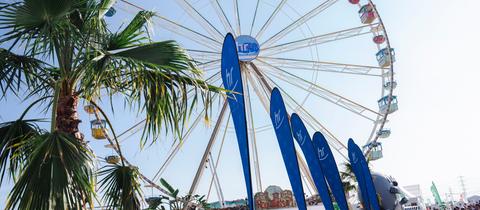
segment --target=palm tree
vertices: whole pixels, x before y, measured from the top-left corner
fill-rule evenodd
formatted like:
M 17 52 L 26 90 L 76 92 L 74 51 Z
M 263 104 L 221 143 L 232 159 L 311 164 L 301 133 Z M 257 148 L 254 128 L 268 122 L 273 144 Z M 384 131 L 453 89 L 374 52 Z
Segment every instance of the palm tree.
M 342 180 L 342 184 L 346 195 L 349 195 L 350 192 L 356 190 L 357 188 L 355 184 L 356 180 L 351 164 L 348 162 L 346 162 L 343 164 L 344 170 L 340 172 L 340 176 Z
M 8 197 L 5 209 L 85 209 L 94 205 L 96 175 L 93 151 L 89 148 L 79 127 L 81 122 L 77 113 L 79 100 L 94 102 L 101 94 L 109 96 L 121 95 L 129 106 L 146 114 L 145 132 L 141 140 L 149 139 L 156 140 L 162 131 L 172 132 L 178 136 L 192 108 L 199 103 L 208 108 L 212 100 L 211 93 L 222 91 L 200 79 L 201 73 L 181 47 L 173 41 L 153 42 L 144 26 L 155 14 L 148 11 L 141 11 L 121 30 L 113 32 L 108 28 L 103 16 L 116 0 L 22 0 L 12 3 L 0 3 L 0 28 L 4 34 L 0 36 L 0 57 L 0 99 L 15 96 L 34 101 L 16 121 L 0 123 L 0 186 L 5 176 L 13 178 L 15 184 Z M 108 208 L 123 209 L 138 209 L 140 193 L 137 168 L 124 165 L 123 160 L 121 164 L 101 169 L 100 185 Z M 41 119 L 25 119 L 26 113 L 33 107 L 42 106 L 51 112 L 50 121 L 50 130 L 41 129 L 37 124 Z

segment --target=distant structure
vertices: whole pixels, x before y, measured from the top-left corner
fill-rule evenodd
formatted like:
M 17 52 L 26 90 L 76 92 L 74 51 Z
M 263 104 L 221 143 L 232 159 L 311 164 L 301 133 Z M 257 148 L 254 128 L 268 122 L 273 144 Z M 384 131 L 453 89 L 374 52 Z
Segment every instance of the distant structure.
M 254 197 L 255 201 L 256 208 L 261 209 L 286 208 L 293 207 L 297 206 L 294 200 L 292 191 L 288 190 L 283 190 L 278 186 L 268 186 L 264 192 L 260 192 L 256 193 Z
M 466 202 L 468 197 L 466 187 L 464 176 L 459 176 L 459 180 L 462 191 L 462 193 L 460 197 L 460 199 L 462 202 Z
M 421 186 L 417 184 L 418 185 L 413 185 L 403 186 L 402 188 L 410 194 L 406 195 L 408 196 L 408 203 L 405 204 L 405 206 L 412 207 L 417 207 L 420 209 L 425 209 L 425 202 L 422 195 Z
M 469 197 L 467 198 L 469 199 L 467 199 L 469 203 L 479 203 L 480 201 L 480 196 L 478 195 L 474 195 Z

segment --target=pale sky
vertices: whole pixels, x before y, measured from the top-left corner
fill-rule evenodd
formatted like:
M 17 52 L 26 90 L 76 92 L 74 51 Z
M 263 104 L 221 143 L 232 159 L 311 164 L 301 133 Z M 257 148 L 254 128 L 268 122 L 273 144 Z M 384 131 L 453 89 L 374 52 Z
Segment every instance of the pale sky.
M 431 198 L 430 183 L 434 181 L 443 197 L 451 186 L 453 193 L 460 193 L 459 176 L 465 176 L 468 195 L 480 194 L 480 178 L 478 164 L 480 143 L 475 134 L 480 116 L 480 111 L 475 107 L 480 101 L 477 97 L 479 69 L 476 65 L 478 60 L 476 49 L 480 47 L 479 12 L 480 0 L 459 0 L 455 1 L 439 0 L 377 0 L 375 2 L 385 23 L 392 45 L 395 49 L 397 57 L 395 65 L 396 79 L 399 84 L 394 93 L 399 96 L 399 111 L 390 116 L 388 127 L 392 129 L 392 135 L 384 141 L 384 158 L 373 163 L 373 170 L 395 177 L 400 185 L 420 184 L 426 197 Z M 202 152 L 211 128 L 200 126 L 202 130 L 195 133 L 192 145 L 185 144 L 177 160 L 165 175 L 166 179 L 185 192 L 189 187 Z M 235 139 L 231 137 L 222 162 L 223 167 L 219 173 L 226 200 L 244 197 L 245 193 L 239 160 Z M 147 149 L 147 152 L 139 152 L 138 143 L 129 141 L 126 150 L 127 155 L 140 165 L 141 171 L 152 176 L 164 160 L 156 158 L 165 154 L 171 146 L 167 143 L 160 143 Z M 13 120 L 20 115 L 23 106 L 18 105 L 19 101 L 10 96 L 7 102 L 1 101 L 0 120 L 5 121 Z M 276 152 L 268 152 L 267 158 L 260 161 L 265 170 L 284 170 L 282 161 Z M 113 118 L 118 129 L 117 133 L 130 126 L 141 117 L 130 116 L 129 120 L 117 113 Z M 264 183 L 275 184 L 285 187 L 289 185 L 284 172 L 278 175 L 274 174 L 266 175 Z M 262 138 L 269 139 L 258 145 L 262 148 L 279 148 L 271 135 L 263 134 Z M 171 2 L 159 6 L 157 1 L 145 3 L 138 2 L 146 7 L 161 10 L 175 3 Z M 92 147 L 99 151 L 99 155 L 107 155 L 112 153 L 102 147 L 105 142 L 92 141 Z M 11 186 L 0 186 L 0 203 L 2 203 Z M 88 116 L 81 112 L 83 130 L 88 128 Z M 354 130 L 351 135 L 355 135 L 355 121 L 344 131 Z M 340 134 L 343 138 L 357 138 L 348 134 Z M 156 34 L 163 34 L 162 29 L 155 29 Z M 210 180 L 209 170 L 203 178 Z M 360 96 L 364 93 L 353 93 L 352 97 Z M 264 108 L 255 108 L 260 114 Z M 180 22 L 188 20 L 184 15 Z M 212 192 L 212 200 L 217 197 Z M 150 195 L 150 191 L 146 191 L 146 195 Z M 353 9 L 346 9 L 347 13 Z M 202 193 L 208 191 L 203 188 Z M 179 12 L 173 9 L 172 13 Z

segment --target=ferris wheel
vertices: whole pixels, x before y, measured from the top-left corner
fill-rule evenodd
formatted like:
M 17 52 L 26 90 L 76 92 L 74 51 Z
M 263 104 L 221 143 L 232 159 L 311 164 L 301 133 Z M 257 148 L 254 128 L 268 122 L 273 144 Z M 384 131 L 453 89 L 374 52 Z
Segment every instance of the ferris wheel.
M 263 191 L 266 178 L 276 174 L 262 164 L 262 160 L 274 156 L 269 141 L 274 138 L 271 124 L 268 118 L 270 91 L 276 86 L 284 96 L 288 111 L 298 113 L 311 132 L 320 131 L 326 138 L 338 159 L 348 160 L 346 144 L 348 138 L 352 137 L 365 144 L 364 151 L 372 161 L 382 158 L 381 140 L 390 136 L 387 116 L 398 109 L 397 98 L 393 93 L 396 86 L 393 65 L 395 58 L 394 50 L 391 46 L 382 20 L 373 2 L 369 0 L 341 0 L 299 1 L 220 0 L 196 1 L 192 0 L 159 1 L 158 13 L 151 22 L 153 30 L 163 39 L 175 39 L 186 49 L 199 68 L 205 71 L 204 77 L 210 84 L 222 86 L 220 71 L 222 42 L 226 33 L 232 33 L 236 38 L 242 74 L 251 154 L 252 170 L 257 191 Z M 169 171 L 173 171 L 172 162 L 191 158 L 190 170 L 179 170 L 193 172 L 183 177 L 192 181 L 186 188 L 189 194 L 211 194 L 216 193 L 218 200 L 224 201 L 221 179 L 237 172 L 227 166 L 222 166 L 223 159 L 230 159 L 237 154 L 227 150 L 229 139 L 235 138 L 233 125 L 225 98 L 218 96 L 218 104 L 214 104 L 209 127 L 202 126 L 205 109 L 195 110 L 183 134 L 184 141 L 172 141 L 170 146 L 164 146 L 162 156 L 158 151 L 146 155 L 155 160 L 157 168 L 147 167 L 140 154 L 127 151 L 123 156 L 126 160 L 135 159 L 131 163 L 139 168 L 148 187 L 164 190 L 155 183 Z M 149 6 L 123 0 L 119 0 L 106 15 L 133 14 Z M 307 168 L 300 154 L 299 161 L 305 184 L 310 191 L 315 189 Z M 125 139 L 141 131 L 144 120 L 140 119 L 120 135 Z M 194 145 L 191 154 L 182 154 L 182 148 Z M 108 148 L 118 151 L 113 141 L 109 139 Z M 113 163 L 119 160 L 113 154 L 106 162 Z M 128 140 L 120 140 L 120 146 L 129 145 Z M 101 129 L 106 125 L 91 125 Z M 97 134 L 102 138 L 102 133 Z

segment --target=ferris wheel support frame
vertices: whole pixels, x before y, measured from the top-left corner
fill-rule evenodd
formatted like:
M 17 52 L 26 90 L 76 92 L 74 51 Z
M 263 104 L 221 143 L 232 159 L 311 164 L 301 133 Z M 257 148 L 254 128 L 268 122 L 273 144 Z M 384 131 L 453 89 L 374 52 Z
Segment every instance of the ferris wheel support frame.
M 209 141 L 207 145 L 203 155 L 196 173 L 189 191 L 188 195 L 193 195 L 193 194 L 198 186 L 199 179 L 200 179 L 203 173 L 205 164 L 207 159 L 208 159 L 212 147 L 215 141 L 221 124 L 224 118 L 225 113 L 228 108 L 228 103 L 226 99 L 225 100 L 223 106 L 221 110 L 217 121 Z
M 263 47 L 270 49 L 279 46 L 274 44 L 291 31 L 292 31 L 304 24 L 313 17 L 332 5 L 339 0 L 324 0 L 321 4 L 297 19 L 292 23 L 262 43 Z M 166 29 L 185 37 L 201 45 L 211 49 L 216 50 L 221 43 L 216 39 L 209 37 L 182 25 L 160 16 L 156 16 L 156 18 L 167 23 Z M 301 106 L 297 101 L 290 97 L 291 102 L 290 107 L 295 111 L 306 116 L 306 123 L 313 128 L 322 130 L 327 132 L 329 135 L 326 135 L 327 139 L 331 134 L 331 136 L 329 143 L 337 146 L 333 146 L 345 159 L 345 157 L 341 150 L 347 148 L 321 124 L 306 111 Z M 239 35 L 241 31 L 240 24 L 240 20 L 238 4 L 238 0 L 233 0 L 236 23 L 236 29 L 233 28 L 225 14 L 225 12 L 217 0 L 210 0 L 226 30 L 234 33 L 239 32 L 235 35 Z M 268 75 L 258 75 L 259 70 L 256 75 L 252 74 L 255 79 L 251 78 L 252 86 L 255 92 L 259 97 L 263 105 L 267 107 L 264 102 L 266 97 L 268 101 L 268 92 L 266 95 L 260 94 L 269 86 L 268 79 L 271 84 L 277 84 Z M 392 85 L 389 90 L 387 106 L 386 114 L 377 115 L 377 119 L 373 122 L 374 127 L 367 143 L 378 141 L 379 136 L 376 132 L 378 125 L 381 131 L 387 121 L 387 117 L 391 109 L 393 91 L 394 87 Z M 394 81 L 393 66 L 393 61 L 388 72 L 390 74 L 384 74 L 388 67 L 386 68 L 377 68 L 382 71 L 382 75 L 371 75 L 361 72 L 360 73 L 356 72 L 358 65 L 353 65 L 345 64 L 343 68 L 339 68 L 341 65 L 335 67 L 338 73 L 344 73 L 343 70 L 346 73 L 361 74 L 369 76 L 381 76 L 383 84 L 388 77 L 390 81 Z M 364 26 L 372 28 L 371 32 L 375 35 L 383 32 L 386 38 L 386 48 L 391 49 L 389 39 L 381 18 L 375 6 L 374 9 L 378 19 L 377 27 L 374 32 L 373 24 Z M 280 11 L 286 2 L 288 0 L 282 0 L 275 8 L 267 21 L 257 33 L 255 37 L 260 37 L 272 21 L 271 21 Z M 316 68 L 317 64 L 322 65 L 329 62 L 321 62 L 314 64 L 313 70 L 321 71 L 320 67 Z M 290 44 L 290 47 L 299 48 L 305 46 L 301 46 L 302 42 Z M 125 0 L 120 0 L 143 11 L 144 9 Z M 210 63 L 200 64 L 201 65 L 217 67 L 215 66 L 218 61 L 214 61 Z M 326 41 L 319 38 L 320 42 L 315 41 L 310 43 L 315 45 L 320 44 Z M 254 86 L 254 80 L 260 81 L 259 88 Z M 208 25 L 202 24 L 201 25 L 208 33 Z M 335 41 L 343 38 L 332 35 L 328 37 L 334 37 Z M 371 148 L 367 148 L 365 152 L 366 157 L 369 153 Z M 367 73 L 374 68 L 364 68 Z M 341 34 L 342 31 L 334 32 L 345 37 L 345 34 Z M 382 97 L 386 94 L 383 92 L 387 89 L 382 88 Z M 356 36 L 357 35 L 347 35 L 345 38 Z M 373 5 L 372 0 L 367 0 L 367 2 Z M 389 56 L 392 61 L 393 56 L 390 52 Z M 279 47 L 284 51 L 289 48 Z M 247 78 L 250 78 L 250 73 L 246 74 Z M 332 66 L 322 66 L 327 69 Z M 183 7 L 186 12 L 189 13 L 187 9 Z M 252 34 L 252 27 L 250 30 L 250 34 Z M 257 0 L 257 10 L 259 1 Z M 317 38 L 315 37 L 310 37 L 310 39 Z M 302 40 L 306 42 L 311 40 Z M 363 34 L 357 33 L 358 36 Z M 376 46 L 380 49 L 380 45 Z M 204 58 L 208 61 L 208 57 Z M 265 74 L 269 73 L 265 71 Z M 199 15 L 198 11 L 195 10 Z M 255 22 L 256 15 L 254 19 Z

